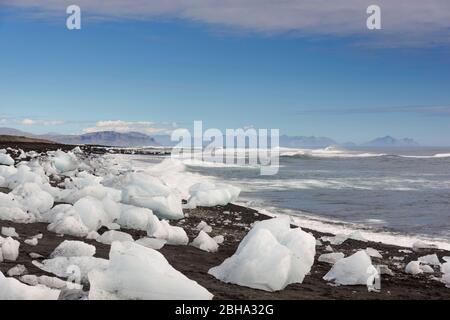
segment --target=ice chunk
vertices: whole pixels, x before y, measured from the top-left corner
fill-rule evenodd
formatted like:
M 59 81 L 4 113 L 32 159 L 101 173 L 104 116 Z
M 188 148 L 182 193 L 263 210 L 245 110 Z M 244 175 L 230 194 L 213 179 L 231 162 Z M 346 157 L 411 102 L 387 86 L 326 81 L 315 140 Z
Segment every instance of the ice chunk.
M 15 163 L 13 159 L 10 155 L 2 153 L 0 153 L 0 165 L 4 165 L 11 166 Z
M 199 231 L 203 231 L 207 233 L 210 233 L 212 231 L 212 227 L 208 225 L 205 221 L 201 221 L 197 226 L 196 229 Z
M 136 243 L 141 245 L 145 247 L 157 250 L 161 249 L 166 243 L 167 241 L 165 240 L 152 238 L 146 237 L 144 237 L 135 241 Z
M 126 176 L 122 191 L 122 202 L 140 207 L 144 207 L 152 210 L 157 215 L 162 218 L 169 219 L 180 219 L 184 217 L 183 214 L 181 202 L 181 198 L 178 194 L 174 192 L 158 178 L 144 173 L 131 173 Z
M 51 258 L 58 257 L 64 257 L 85 256 L 94 256 L 96 251 L 95 246 L 85 243 L 81 241 L 75 241 L 65 240 L 56 247 L 50 256 Z
M 0 300 L 57 300 L 60 292 L 59 290 L 51 289 L 44 286 L 28 286 L 13 278 L 6 278 L 0 271 Z
M 86 237 L 86 239 L 91 239 L 95 240 L 99 238 L 100 236 L 100 234 L 99 233 L 95 231 L 92 231 L 88 233 Z
M 15 172 L 7 177 L 6 182 L 6 186 L 11 189 L 15 188 L 26 183 L 35 183 L 38 185 L 42 185 L 48 183 L 48 179 L 43 172 L 39 173 L 33 172 L 29 165 L 24 164 L 20 164 Z
M 268 291 L 280 290 L 292 283 L 302 283 L 304 278 L 310 271 L 314 261 L 315 249 L 315 238 L 310 234 L 303 231 L 299 228 L 290 229 L 290 218 L 286 216 L 257 222 L 241 242 L 235 254 L 226 260 L 219 266 L 210 269 L 208 273 L 220 280 L 226 282 Z
M 225 205 L 238 199 L 240 193 L 240 189 L 236 187 L 226 184 L 216 184 L 208 182 L 203 182 L 192 185 L 189 189 L 190 197 L 186 206 L 188 208 L 194 208 L 198 206 L 212 207 L 218 205 Z
M 24 240 L 24 243 L 29 245 L 32 246 L 36 246 L 38 243 L 38 239 L 36 238 L 30 238 L 32 239 L 28 239 Z
M 218 235 L 214 237 L 213 238 L 213 239 L 216 243 L 220 245 L 221 244 L 224 242 L 224 236 L 222 235 Z
M 159 221 L 157 217 L 153 216 L 150 220 L 147 231 L 147 235 L 150 237 L 166 240 L 167 244 L 174 245 L 188 245 L 189 239 L 186 233 L 183 228 L 175 226 L 171 226 L 166 220 Z
M 79 215 L 74 211 L 70 214 L 64 215 L 58 219 L 47 226 L 47 229 L 52 232 L 59 234 L 74 235 L 72 236 L 82 237 L 86 236 L 89 232 L 89 230 L 83 223 Z
M 108 260 L 94 257 L 81 256 L 83 257 L 57 257 L 50 259 L 45 260 L 40 264 L 36 264 L 36 266 L 45 271 L 55 274 L 56 276 L 66 278 L 70 276 L 75 276 L 73 280 L 78 280 L 82 282 L 82 283 L 86 283 L 88 278 L 87 277 L 88 273 L 95 268 L 103 269 L 107 267 L 108 263 Z
M 366 252 L 370 257 L 382 259 L 382 256 L 379 251 L 373 248 L 368 247 L 365 251 L 366 251 Z
M 19 252 L 19 248 L 20 244 L 19 241 L 15 240 L 11 237 L 7 237 L 7 238 L 1 241 L 1 249 L 4 261 L 5 260 L 14 261 L 18 258 Z
M 42 190 L 40 186 L 37 183 L 27 182 L 15 188 L 12 193 L 17 201 L 29 212 L 40 215 L 41 214 L 48 211 L 53 207 L 54 201 L 53 197 L 47 192 Z
M 197 237 L 193 240 L 192 245 L 193 246 L 200 249 L 201 250 L 209 252 L 217 252 L 218 248 L 218 245 L 214 239 L 210 237 L 207 233 L 202 230 L 203 231 L 200 231 Z
M 423 270 L 421 269 L 421 265 L 419 261 L 410 261 L 406 266 L 405 271 L 406 273 L 415 275 L 418 274 L 423 273 Z
M 327 263 L 332 264 L 334 264 L 341 259 L 342 259 L 345 257 L 343 253 L 339 252 L 335 252 L 337 253 L 333 253 L 323 254 L 319 256 L 318 261 Z
M 420 265 L 420 269 L 425 273 L 434 273 L 434 269 L 430 266 L 425 264 L 426 265 Z
M 33 259 L 39 259 L 44 257 L 41 255 L 41 254 L 33 252 L 32 252 L 28 254 L 30 255 L 29 256 Z
M 441 264 L 437 255 L 435 254 L 431 254 L 429 255 L 423 256 L 418 258 L 418 262 L 419 261 L 424 264 L 438 266 L 442 265 Z
M 94 270 L 89 273 L 90 290 L 89 295 L 89 300 L 110 299 L 129 299 L 133 300 L 138 299 L 148 300 L 161 299 L 169 299 L 173 300 L 182 299 L 196 299 L 205 300 L 214 297 L 206 289 L 174 269 L 158 251 L 141 246 L 131 242 L 114 242 L 111 247 L 109 267 L 105 270 Z
M 11 221 L 19 223 L 26 223 L 34 221 L 34 216 L 24 211 L 20 204 L 17 201 L 16 202 L 11 194 L 5 194 L 0 192 L 0 220 L 4 220 Z
M 322 236 L 320 239 L 325 242 L 328 242 L 333 245 L 340 245 L 348 239 L 348 236 L 344 234 L 338 234 L 334 236 Z
M 381 275 L 385 275 L 394 276 L 394 274 L 392 270 L 386 265 L 377 265 L 377 266 L 379 269 Z
M 101 201 L 97 199 L 90 196 L 88 196 L 79 200 L 74 204 L 73 208 L 78 214 L 80 216 L 83 223 L 90 231 L 94 231 L 98 230 L 101 226 L 106 226 L 111 223 L 116 219 L 120 217 L 120 205 L 108 198 L 106 198 Z
M 59 150 L 54 153 L 52 160 L 55 167 L 58 171 L 58 172 L 63 173 L 77 169 L 78 167 L 79 162 L 75 154 L 71 152 L 66 153 L 66 152 Z
M 331 269 L 323 278 L 324 280 L 329 281 L 333 281 L 337 284 L 344 285 L 367 285 L 368 283 L 369 277 L 377 275 L 378 272 L 372 264 L 371 259 L 364 250 L 361 250 L 346 258 L 341 259 L 336 262 Z
M 21 264 L 19 264 L 15 266 L 8 270 L 7 274 L 11 277 L 16 276 L 20 276 L 28 272 L 25 266 Z
M 133 239 L 131 235 L 127 233 L 119 231 L 113 230 L 112 230 L 104 232 L 98 239 L 97 237 L 96 241 L 97 241 L 104 244 L 110 244 L 115 241 L 133 241 Z
M 120 217 L 117 222 L 121 227 L 125 228 L 146 231 L 148 226 L 149 220 L 153 216 L 153 212 L 150 209 L 137 207 L 128 205 L 122 205 L 122 209 Z
M 2 227 L 1 230 L 1 234 L 6 237 L 19 237 L 19 236 L 16 231 L 15 228 L 11 227 Z

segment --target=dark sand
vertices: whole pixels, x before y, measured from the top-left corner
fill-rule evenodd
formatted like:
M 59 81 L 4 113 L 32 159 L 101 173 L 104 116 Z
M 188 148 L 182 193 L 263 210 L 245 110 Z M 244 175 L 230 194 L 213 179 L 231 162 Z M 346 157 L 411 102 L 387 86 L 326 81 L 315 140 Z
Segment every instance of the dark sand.
M 191 241 L 197 234 L 195 228 L 200 221 L 206 221 L 213 229 L 211 236 L 224 235 L 225 240 L 217 253 L 207 253 L 191 246 L 174 246 L 166 245 L 160 251 L 173 267 L 200 284 L 214 294 L 215 299 L 450 299 L 450 289 L 440 282 L 431 278 L 441 276 L 438 268 L 434 274 L 423 274 L 415 276 L 404 273 L 404 265 L 420 256 L 433 253 L 437 253 L 439 257 L 450 256 L 450 252 L 441 250 L 425 250 L 408 254 L 399 252 L 400 247 L 371 242 L 363 242 L 352 240 L 347 240 L 341 245 L 331 245 L 335 251 L 343 252 L 347 256 L 360 249 L 371 247 L 381 251 L 384 259 L 373 259 L 373 263 L 388 265 L 393 272 L 395 276 L 381 275 L 381 293 L 369 292 L 365 286 L 333 286 L 321 278 L 330 270 L 331 265 L 316 261 L 311 271 L 302 284 L 293 284 L 278 292 L 268 292 L 220 282 L 206 272 L 212 267 L 218 265 L 234 253 L 239 243 L 246 234 L 253 222 L 269 218 L 251 209 L 230 204 L 209 208 L 198 208 L 191 210 L 185 210 L 189 217 L 172 224 L 182 226 L 186 230 Z M 96 257 L 108 258 L 109 252 L 109 246 L 94 241 L 68 236 L 60 236 L 47 231 L 45 223 L 20 224 L 0 220 L 0 226 L 14 227 L 19 235 L 21 244 L 19 257 L 17 261 L 0 263 L 0 269 L 4 274 L 12 267 L 18 264 L 24 264 L 31 275 L 50 275 L 31 264 L 30 252 L 38 253 L 48 258 L 53 249 L 64 240 L 80 240 L 94 245 L 97 249 Z M 22 241 L 41 232 L 43 237 L 35 247 L 26 244 Z M 145 236 L 145 232 L 122 229 L 122 231 L 130 233 L 135 239 Z M 401 268 L 395 267 L 393 257 L 404 257 Z M 304 230 L 312 232 L 317 239 L 325 234 L 310 230 L 306 226 L 302 226 Z M 317 247 L 316 258 L 322 254 L 327 243 Z M 0 192 L 9 192 L 5 189 L 0 189 Z M 0 142 L 0 148 L 5 148 Z M 106 230 L 99 230 L 100 234 Z

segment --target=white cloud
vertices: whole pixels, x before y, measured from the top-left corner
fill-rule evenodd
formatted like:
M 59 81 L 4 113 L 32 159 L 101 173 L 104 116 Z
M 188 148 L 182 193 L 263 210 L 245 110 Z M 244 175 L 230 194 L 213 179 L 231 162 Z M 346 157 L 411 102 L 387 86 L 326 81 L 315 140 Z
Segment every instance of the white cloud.
M 433 45 L 450 42 L 449 30 L 450 24 L 450 1 L 446 0 L 342 0 L 191 0 L 173 0 L 159 1 L 137 0 L 128 1 L 122 0 L 78 0 L 76 4 L 81 7 L 84 16 L 93 16 L 103 19 L 119 19 L 124 18 L 147 19 L 159 17 L 172 17 L 186 19 L 216 25 L 242 29 L 270 34 L 288 32 L 306 36 L 315 35 L 364 36 L 366 41 L 372 41 L 378 44 L 394 46 L 409 45 L 419 46 L 426 45 Z M 65 13 L 65 9 L 73 0 L 10 0 L 7 5 L 33 9 L 41 18 L 43 13 L 58 16 Z M 373 4 L 380 5 L 382 12 L 382 31 L 370 31 L 366 29 L 367 7 Z
M 21 119 L 20 124 L 25 125 L 34 125 L 53 126 L 60 125 L 64 124 L 64 121 L 56 120 L 38 120 L 27 118 L 26 118 L 22 120 Z
M 95 126 L 83 129 L 83 133 L 89 133 L 103 131 L 130 132 L 139 132 L 147 134 L 167 134 L 176 128 L 176 123 L 162 123 L 147 121 L 134 121 L 112 120 L 104 120 L 96 122 Z

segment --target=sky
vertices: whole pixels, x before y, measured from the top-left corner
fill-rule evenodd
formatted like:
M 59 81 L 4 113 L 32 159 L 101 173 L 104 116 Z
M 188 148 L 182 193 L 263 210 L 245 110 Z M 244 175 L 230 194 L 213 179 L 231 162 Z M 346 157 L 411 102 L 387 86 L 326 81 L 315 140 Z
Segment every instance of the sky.
M 450 5 L 448 1 L 433 0 L 423 3 L 417 0 L 379 1 L 348 0 L 324 1 L 289 0 L 279 1 L 260 0 L 124 1 L 64 1 L 0 0 L 0 126 L 16 128 L 33 133 L 53 132 L 74 134 L 104 130 L 139 131 L 151 134 L 162 134 L 181 127 L 192 128 L 194 120 L 202 120 L 204 128 L 278 128 L 282 134 L 330 137 L 340 142 L 364 142 L 380 136 L 412 137 L 424 145 L 450 145 Z M 79 4 L 82 14 L 82 30 L 67 30 L 66 25 L 66 6 L 73 3 Z M 368 4 L 378 4 L 381 9 L 382 30 L 368 30 L 366 26 Z

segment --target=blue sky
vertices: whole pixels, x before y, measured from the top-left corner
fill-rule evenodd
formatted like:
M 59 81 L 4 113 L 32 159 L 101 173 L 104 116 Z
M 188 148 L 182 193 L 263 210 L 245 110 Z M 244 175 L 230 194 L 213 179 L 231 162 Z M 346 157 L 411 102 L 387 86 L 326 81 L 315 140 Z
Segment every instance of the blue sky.
M 103 19 L 88 17 L 95 9 L 83 11 L 82 30 L 70 31 L 65 28 L 66 12 L 32 7 L 20 0 L 20 9 L 14 6 L 3 7 L 0 17 L 0 126 L 11 127 L 37 133 L 55 132 L 76 133 L 113 128 L 120 130 L 135 129 L 151 133 L 164 132 L 174 127 L 191 127 L 194 120 L 203 120 L 205 127 L 232 128 L 251 126 L 258 128 L 279 128 L 282 134 L 328 136 L 342 142 L 350 141 L 363 142 L 379 136 L 413 137 L 425 145 L 450 145 L 450 49 L 441 31 L 427 30 L 426 36 L 416 38 L 414 30 L 402 31 L 403 37 L 401 41 L 397 34 L 384 31 L 347 31 L 347 27 L 336 33 L 323 31 L 315 33 L 312 27 L 295 26 L 289 31 L 273 25 L 241 26 L 247 20 L 226 22 L 227 16 L 211 22 L 213 15 L 200 18 L 173 14 L 134 16 L 113 16 L 109 10 Z M 433 44 L 427 41 L 435 35 Z M 315 24 L 320 31 L 321 21 Z M 361 21 L 367 18 L 362 12 Z

